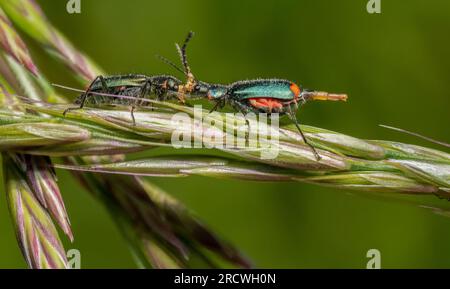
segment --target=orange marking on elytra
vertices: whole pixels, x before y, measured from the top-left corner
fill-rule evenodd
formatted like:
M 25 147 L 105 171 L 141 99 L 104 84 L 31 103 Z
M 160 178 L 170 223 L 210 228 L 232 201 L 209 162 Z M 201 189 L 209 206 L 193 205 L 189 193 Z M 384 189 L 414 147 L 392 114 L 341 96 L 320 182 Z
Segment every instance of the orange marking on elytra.
M 294 99 L 297 99 L 299 96 L 301 92 L 301 91 L 300 87 L 296 84 L 292 82 L 290 86 L 290 90 L 292 91 L 294 95 Z

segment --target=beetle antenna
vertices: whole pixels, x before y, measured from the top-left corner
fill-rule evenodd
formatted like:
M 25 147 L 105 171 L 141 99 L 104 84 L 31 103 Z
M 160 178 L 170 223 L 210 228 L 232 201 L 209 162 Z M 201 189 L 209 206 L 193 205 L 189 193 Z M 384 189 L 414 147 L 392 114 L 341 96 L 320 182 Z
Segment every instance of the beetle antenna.
M 181 60 L 182 63 L 185 70 L 185 74 L 189 77 L 192 77 L 193 79 L 193 75 L 189 66 L 187 59 L 186 51 L 187 45 L 191 39 L 194 35 L 194 32 L 190 31 L 187 36 L 182 46 L 180 47 L 181 46 L 177 43 L 176 42 L 176 47 L 180 56 Z
M 390 126 L 381 124 L 379 124 L 379 126 L 396 131 L 408 134 L 414 136 L 415 136 L 433 143 L 444 146 L 450 148 L 450 144 L 436 140 L 426 136 L 424 136 L 420 134 L 403 129 Z
M 157 58 L 166 64 L 167 64 L 176 70 L 180 72 L 184 75 L 186 75 L 186 72 L 181 68 L 174 63 L 168 59 L 160 55 L 155 55 Z

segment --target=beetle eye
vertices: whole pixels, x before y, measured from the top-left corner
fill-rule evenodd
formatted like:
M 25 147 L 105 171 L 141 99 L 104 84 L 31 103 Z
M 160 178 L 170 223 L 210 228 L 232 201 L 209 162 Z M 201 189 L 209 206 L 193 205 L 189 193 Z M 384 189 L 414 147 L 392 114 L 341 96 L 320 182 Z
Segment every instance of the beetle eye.
M 201 90 L 200 89 L 200 86 L 198 85 L 197 85 L 193 88 L 197 91 Z

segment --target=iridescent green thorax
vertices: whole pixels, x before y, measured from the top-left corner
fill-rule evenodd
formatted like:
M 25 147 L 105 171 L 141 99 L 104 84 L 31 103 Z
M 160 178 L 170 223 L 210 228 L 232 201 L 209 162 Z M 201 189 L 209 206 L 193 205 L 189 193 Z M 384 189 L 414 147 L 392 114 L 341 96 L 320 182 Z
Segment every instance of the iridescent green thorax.
M 209 99 L 217 99 L 223 97 L 226 93 L 229 88 L 228 86 L 222 85 L 212 85 L 209 87 L 208 94 L 209 95 L 207 95 Z

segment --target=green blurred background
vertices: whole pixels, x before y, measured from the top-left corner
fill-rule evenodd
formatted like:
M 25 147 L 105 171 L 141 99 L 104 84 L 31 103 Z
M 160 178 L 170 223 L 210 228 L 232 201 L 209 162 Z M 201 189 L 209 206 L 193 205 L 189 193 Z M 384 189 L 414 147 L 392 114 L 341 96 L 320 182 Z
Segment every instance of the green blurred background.
M 382 14 L 367 14 L 365 0 L 327 1 L 215 1 L 81 0 L 81 14 L 66 13 L 66 0 L 38 0 L 54 24 L 79 48 L 90 56 L 109 73 L 175 73 L 167 66 L 154 58 L 157 53 L 177 60 L 174 42 L 183 40 L 189 29 L 197 32 L 188 52 L 193 70 L 200 80 L 225 83 L 243 79 L 274 77 L 290 79 L 308 88 L 349 93 L 349 103 L 311 103 L 301 113 L 301 122 L 363 138 L 395 140 L 435 147 L 423 141 L 378 127 L 382 123 L 416 131 L 444 141 L 450 142 L 449 126 L 450 26 L 450 2 L 445 0 L 419 1 L 381 0 Z M 152 179 L 160 186 L 180 199 L 213 228 L 241 248 L 261 268 L 365 268 L 367 262 L 366 253 L 371 247 L 380 250 L 382 268 L 450 267 L 450 219 L 414 205 L 362 197 L 346 191 L 297 183 L 261 183 L 193 177 L 178 179 Z M 66 249 L 75 248 L 81 251 L 82 268 L 135 268 L 126 246 L 103 207 L 74 181 L 67 172 L 58 170 L 60 184 L 75 234 L 75 242 L 71 244 L 65 240 Z M 0 200 L 0 267 L 26 267 L 17 246 L 3 195 Z M 35 45 L 31 45 L 33 56 L 52 82 L 79 86 L 64 68 L 46 56 Z M 425 206 L 432 203 L 447 206 L 447 201 L 430 197 L 419 199 Z

